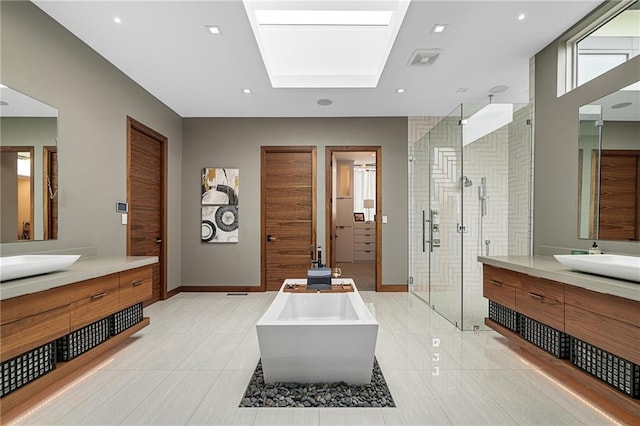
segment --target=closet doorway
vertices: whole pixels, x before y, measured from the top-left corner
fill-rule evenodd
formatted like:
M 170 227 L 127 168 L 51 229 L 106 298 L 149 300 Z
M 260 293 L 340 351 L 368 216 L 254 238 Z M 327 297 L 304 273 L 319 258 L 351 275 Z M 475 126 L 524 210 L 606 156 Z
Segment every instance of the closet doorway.
M 326 217 L 325 238 L 327 242 L 327 259 L 330 267 L 340 267 L 343 278 L 353 278 L 359 291 L 379 291 L 381 284 L 381 229 L 382 193 L 381 146 L 327 146 L 326 151 L 325 171 L 326 181 L 325 219 Z

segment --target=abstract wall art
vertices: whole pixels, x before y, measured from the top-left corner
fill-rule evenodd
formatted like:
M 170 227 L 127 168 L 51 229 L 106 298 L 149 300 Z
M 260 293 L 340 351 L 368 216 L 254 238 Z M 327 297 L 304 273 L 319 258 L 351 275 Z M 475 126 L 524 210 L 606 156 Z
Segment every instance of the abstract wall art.
M 202 170 L 201 181 L 201 241 L 208 243 L 238 243 L 238 217 L 239 169 L 227 168 L 206 168 Z
M 206 168 L 202 170 L 201 192 L 202 200 L 202 205 L 238 205 L 239 175 L 239 169 L 221 168 Z

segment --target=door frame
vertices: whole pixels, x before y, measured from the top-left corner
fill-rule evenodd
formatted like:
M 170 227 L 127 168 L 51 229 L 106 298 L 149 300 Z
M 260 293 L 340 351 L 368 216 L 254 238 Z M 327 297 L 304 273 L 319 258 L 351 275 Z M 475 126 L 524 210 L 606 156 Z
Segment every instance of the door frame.
M 132 131 L 135 130 L 157 141 L 161 147 L 161 163 L 160 170 L 161 174 L 160 225 L 160 237 L 162 241 L 159 259 L 160 267 L 160 300 L 167 300 L 167 248 L 168 244 L 167 237 L 167 187 L 168 189 L 167 168 L 168 138 L 147 126 L 127 115 L 127 200 L 131 200 L 131 149 Z M 131 226 L 131 222 L 127 220 L 127 236 L 126 249 L 127 255 L 131 255 L 132 237 Z
M 375 288 L 377 292 L 383 290 L 381 285 L 382 243 L 382 194 L 382 146 L 325 146 L 325 233 L 326 259 L 331 259 L 331 237 L 333 226 L 332 203 L 333 174 L 332 171 L 332 158 L 334 153 L 339 152 L 375 152 L 376 156 L 376 199 L 375 216 L 377 220 L 375 222 L 376 233 L 375 264 Z
M 52 239 L 54 232 L 51 230 L 58 218 L 53 218 L 51 210 L 52 200 L 57 197 L 58 182 L 57 179 L 58 168 L 56 158 L 55 176 L 51 176 L 52 169 L 51 164 L 53 153 L 57 153 L 57 146 L 43 146 L 43 230 L 43 235 L 45 240 Z M 53 198 L 51 198 L 50 192 L 52 190 Z M 57 228 L 56 230 L 56 240 L 57 238 Z

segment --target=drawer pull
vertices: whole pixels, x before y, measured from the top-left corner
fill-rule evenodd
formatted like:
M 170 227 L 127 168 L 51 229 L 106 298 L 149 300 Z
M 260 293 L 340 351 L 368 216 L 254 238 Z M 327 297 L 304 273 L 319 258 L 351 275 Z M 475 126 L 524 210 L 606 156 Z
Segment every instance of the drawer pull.
M 543 296 L 535 293 L 529 292 L 528 291 L 528 295 L 534 298 L 542 300 L 544 299 L 544 296 Z
M 501 288 L 502 284 L 502 283 L 497 281 L 491 280 L 491 283 L 497 286 L 500 286 Z
M 91 296 L 91 297 L 92 300 L 96 300 L 104 297 L 108 294 L 107 292 L 103 292 Z
M 141 279 L 139 280 L 134 281 L 130 284 L 134 287 L 142 285 L 144 282 L 145 281 Z

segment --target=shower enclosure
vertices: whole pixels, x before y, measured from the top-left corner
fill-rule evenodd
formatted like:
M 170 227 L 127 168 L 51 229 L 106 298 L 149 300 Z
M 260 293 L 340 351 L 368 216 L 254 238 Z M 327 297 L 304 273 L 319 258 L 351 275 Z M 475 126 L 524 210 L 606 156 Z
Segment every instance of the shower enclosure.
M 463 330 L 485 329 L 484 319 L 487 315 L 487 303 L 482 294 L 482 270 L 477 256 L 530 255 L 532 238 L 532 196 L 532 140 L 531 109 L 529 105 L 502 104 L 470 105 L 461 105 L 441 120 L 425 135 L 409 147 L 409 285 L 411 291 L 457 327 Z

